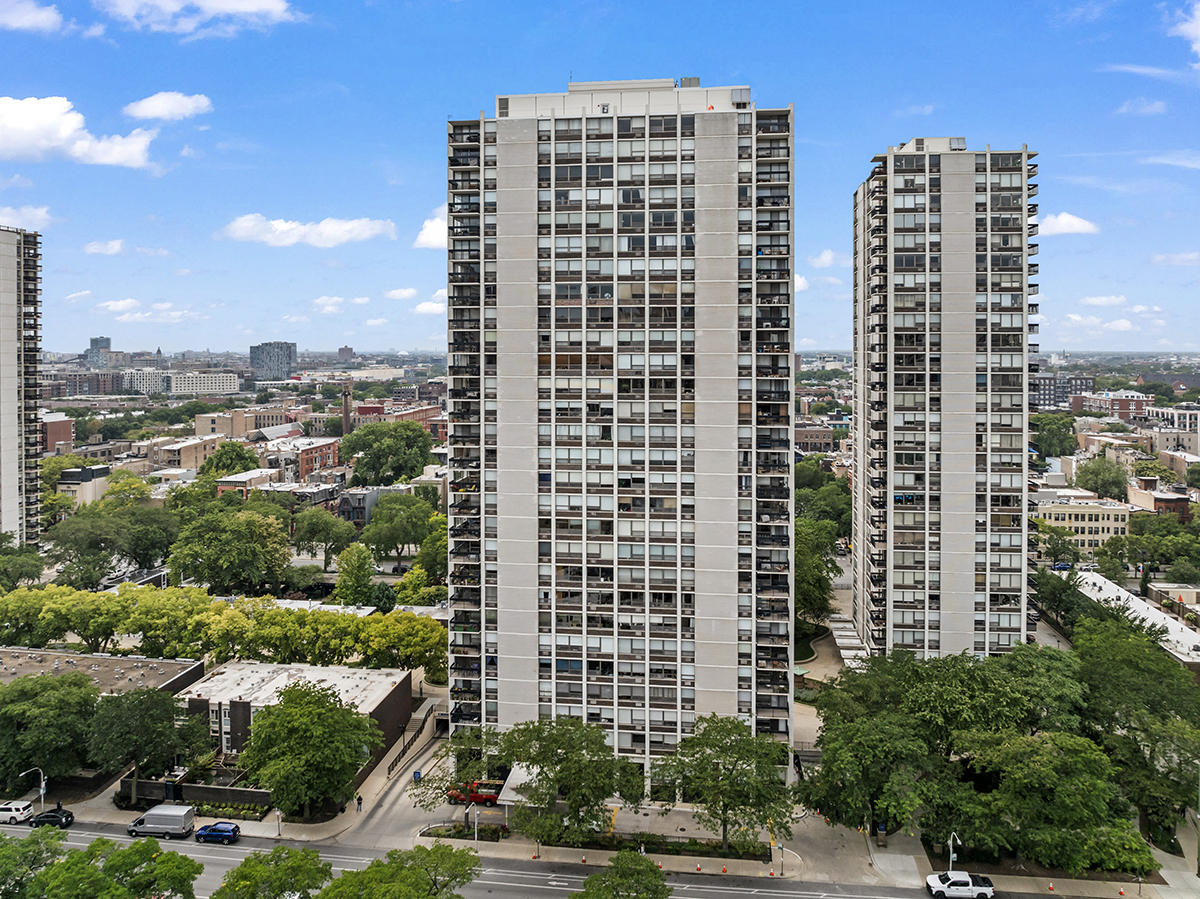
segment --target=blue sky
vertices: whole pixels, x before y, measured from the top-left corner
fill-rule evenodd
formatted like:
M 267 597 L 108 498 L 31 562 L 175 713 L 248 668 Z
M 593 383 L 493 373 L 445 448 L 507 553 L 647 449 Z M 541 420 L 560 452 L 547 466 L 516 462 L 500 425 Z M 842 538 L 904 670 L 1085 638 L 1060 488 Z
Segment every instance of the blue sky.
M 799 348 L 850 346 L 851 197 L 876 152 L 921 134 L 966 136 L 969 145 L 1039 150 L 1042 349 L 1200 349 L 1200 2 L 1034 2 L 1005 7 L 961 2 L 851 3 L 563 2 L 222 0 L 0 0 L 0 221 L 44 232 L 44 347 L 80 352 L 91 335 L 111 335 L 117 349 L 236 349 L 271 338 L 293 340 L 303 348 L 439 348 L 444 345 L 444 263 L 437 210 L 444 201 L 445 119 L 493 109 L 495 94 L 564 90 L 568 80 L 698 76 L 705 85 L 750 84 L 760 105 L 796 104 Z

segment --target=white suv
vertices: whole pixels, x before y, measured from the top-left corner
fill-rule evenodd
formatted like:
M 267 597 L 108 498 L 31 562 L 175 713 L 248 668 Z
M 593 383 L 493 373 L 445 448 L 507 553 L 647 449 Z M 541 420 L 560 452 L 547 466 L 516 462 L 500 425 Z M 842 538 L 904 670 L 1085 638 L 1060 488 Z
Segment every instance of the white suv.
M 964 871 L 951 871 L 938 874 L 928 875 L 925 888 L 937 899 L 994 899 L 994 888 L 991 880 L 984 876 L 970 874 Z
M 22 800 L 12 800 L 0 803 L 0 822 L 14 824 L 28 820 L 33 814 L 31 802 Z

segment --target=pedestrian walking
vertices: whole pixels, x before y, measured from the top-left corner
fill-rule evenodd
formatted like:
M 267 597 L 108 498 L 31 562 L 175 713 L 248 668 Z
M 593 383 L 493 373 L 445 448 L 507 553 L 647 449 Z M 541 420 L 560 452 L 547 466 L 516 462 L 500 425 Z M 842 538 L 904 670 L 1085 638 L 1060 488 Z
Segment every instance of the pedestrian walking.
M 363 797 L 361 795 L 357 795 L 356 802 L 357 812 L 361 813 L 362 809 L 363 801 Z
M 644 857 L 646 853 L 645 854 L 645 850 L 644 843 L 639 843 L 639 855 Z

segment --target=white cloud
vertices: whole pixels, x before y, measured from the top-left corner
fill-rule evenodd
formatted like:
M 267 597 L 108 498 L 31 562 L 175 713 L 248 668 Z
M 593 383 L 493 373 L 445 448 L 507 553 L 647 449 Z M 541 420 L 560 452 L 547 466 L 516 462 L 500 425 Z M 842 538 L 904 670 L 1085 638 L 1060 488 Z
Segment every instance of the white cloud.
M 193 270 L 185 268 L 175 269 L 174 274 L 177 276 L 184 277 L 192 274 Z
M 810 338 L 802 338 L 796 342 L 800 346 L 816 346 L 816 341 Z
M 291 8 L 287 0 L 93 0 L 94 5 L 112 17 L 136 29 L 189 35 L 196 38 L 213 36 L 230 38 L 246 28 L 263 30 L 280 23 L 303 21 L 305 16 Z
M 1136 305 L 1131 307 L 1130 311 L 1137 314 L 1156 313 L 1162 312 L 1162 308 L 1158 306 Z
M 196 157 L 197 153 L 195 150 L 188 145 L 185 145 L 180 151 L 180 156 L 187 158 L 192 158 Z
M 314 311 L 321 314 L 337 314 L 342 312 L 345 298 L 334 296 L 322 296 L 313 300 Z
M 115 239 L 104 242 L 96 241 L 90 242 L 84 245 L 83 250 L 86 254 L 93 255 L 116 255 L 122 252 L 124 243 L 122 239 Z
M 365 324 L 370 327 L 378 327 L 387 324 L 388 320 L 385 318 L 378 318 L 366 320 Z
M 202 319 L 204 317 L 190 310 L 176 310 L 172 309 L 153 312 L 128 312 L 115 317 L 116 321 L 132 323 L 163 323 L 170 324 Z
M 1156 254 L 1151 257 L 1151 263 L 1158 265 L 1193 266 L 1200 265 L 1200 252 L 1187 252 L 1175 254 Z
M 33 186 L 33 181 L 28 178 L 18 174 L 5 179 L 0 179 L 0 190 L 4 190 L 11 187 L 26 188 Z
M 1200 152 L 1192 150 L 1181 150 L 1169 152 L 1141 160 L 1145 164 L 1159 164 L 1191 169 L 1200 169 Z
M 152 304 L 152 309 L 161 311 L 169 309 L 173 307 L 173 303 L 169 302 L 161 302 Z
M 141 303 L 135 299 L 129 298 L 123 300 L 100 302 L 95 308 L 108 312 L 125 312 L 140 307 Z
M 926 116 L 931 114 L 935 108 L 933 104 L 927 104 L 923 105 L 915 105 L 896 111 L 892 114 L 897 117 L 911 116 L 915 115 Z
M 1039 234 L 1046 236 L 1065 234 L 1091 234 L 1098 233 L 1100 229 L 1095 223 L 1066 212 L 1055 214 L 1049 214 L 1040 219 L 1039 226 Z
M 65 298 L 68 302 L 73 302 L 90 297 L 92 295 L 92 291 L 88 290 L 82 290 L 67 295 Z
M 26 206 L 17 207 L 0 207 L 0 224 L 30 230 L 42 230 L 52 221 L 48 206 Z
M 1106 296 L 1093 296 L 1085 297 L 1079 300 L 1080 305 L 1100 307 L 1110 307 L 1122 305 L 1128 301 L 1124 295 L 1110 295 Z
M 162 91 L 138 101 L 133 102 L 125 106 L 122 111 L 128 117 L 145 120 L 149 119 L 154 120 L 177 121 L 213 111 L 213 105 L 210 99 L 203 94 L 185 95 L 176 91 Z
M 807 260 L 810 266 L 814 268 L 826 268 L 834 266 L 845 267 L 849 267 L 851 263 L 850 257 L 844 254 L 836 253 L 830 249 L 825 249 L 815 256 L 808 256 Z
M 417 288 L 401 288 L 385 292 L 384 296 L 390 299 L 403 300 L 411 299 L 417 295 Z
M 1167 110 L 1167 104 L 1163 101 L 1151 101 L 1142 96 L 1125 102 L 1116 110 L 1116 114 L 1155 115 L 1164 114 Z
M 807 278 L 797 273 L 794 280 L 794 292 L 801 292 L 809 290 L 809 283 Z
M 63 26 L 63 19 L 56 5 L 40 6 L 32 0 L 4 0 L 0 5 L 0 29 L 49 33 L 57 32 Z
M 446 309 L 447 291 L 441 288 L 432 295 L 431 300 L 420 303 L 411 311 L 420 315 L 440 315 L 445 313 Z
M 135 248 L 137 253 L 143 255 L 159 257 L 166 257 L 171 255 L 170 251 L 164 248 L 156 248 L 139 246 Z
M 354 297 L 356 298 L 351 298 L 349 302 L 356 305 L 365 305 L 370 303 L 370 297 Z
M 1105 323 L 1104 328 L 1108 330 L 1121 332 L 1135 330 L 1135 328 L 1129 320 L 1125 319 L 1118 319 Z
M 329 248 L 352 242 L 367 240 L 379 236 L 385 236 L 391 239 L 396 239 L 396 229 L 392 220 L 377 220 L 362 218 L 350 220 L 327 218 L 319 222 L 304 223 L 280 219 L 268 220 L 259 213 L 239 216 L 221 230 L 220 235 L 239 241 L 258 242 L 277 247 L 290 246 L 301 243 L 320 248 Z
M 85 129 L 85 119 L 65 97 L 27 98 L 0 97 L 0 158 L 42 160 L 48 157 L 63 156 L 79 163 L 144 168 L 150 164 L 148 154 L 149 146 L 158 133 L 157 129 L 136 129 L 126 136 L 116 135 L 97 137 Z
M 309 322 L 309 317 L 302 315 L 286 315 L 281 318 L 284 321 L 295 324 Z
M 1194 2 L 1190 13 L 1187 17 L 1183 18 L 1168 30 L 1169 35 L 1182 37 L 1191 42 L 1191 49 L 1200 56 L 1200 2 Z M 1196 63 L 1194 67 L 1200 68 L 1200 63 Z
M 814 278 L 814 283 L 831 286 L 841 286 L 844 282 L 839 278 L 828 276 L 820 276 Z
M 82 32 L 82 37 L 89 39 L 97 38 L 101 37 L 105 34 L 106 26 L 101 23 L 94 23 Z
M 447 219 L 448 209 L 447 204 L 443 204 L 432 212 L 433 217 L 425 220 L 417 237 L 412 248 L 447 249 Z

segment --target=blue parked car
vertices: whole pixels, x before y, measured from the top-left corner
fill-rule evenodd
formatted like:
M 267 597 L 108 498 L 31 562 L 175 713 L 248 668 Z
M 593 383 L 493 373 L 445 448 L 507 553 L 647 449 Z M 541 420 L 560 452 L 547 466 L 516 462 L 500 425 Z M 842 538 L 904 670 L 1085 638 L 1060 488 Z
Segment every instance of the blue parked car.
M 1072 569 L 1071 563 L 1065 562 L 1056 562 L 1050 566 L 1051 570 L 1056 571 L 1068 571 Z
M 220 822 L 203 826 L 196 830 L 195 837 L 197 842 L 218 842 L 224 845 L 239 841 L 240 835 L 240 828 L 237 824 L 230 822 Z

